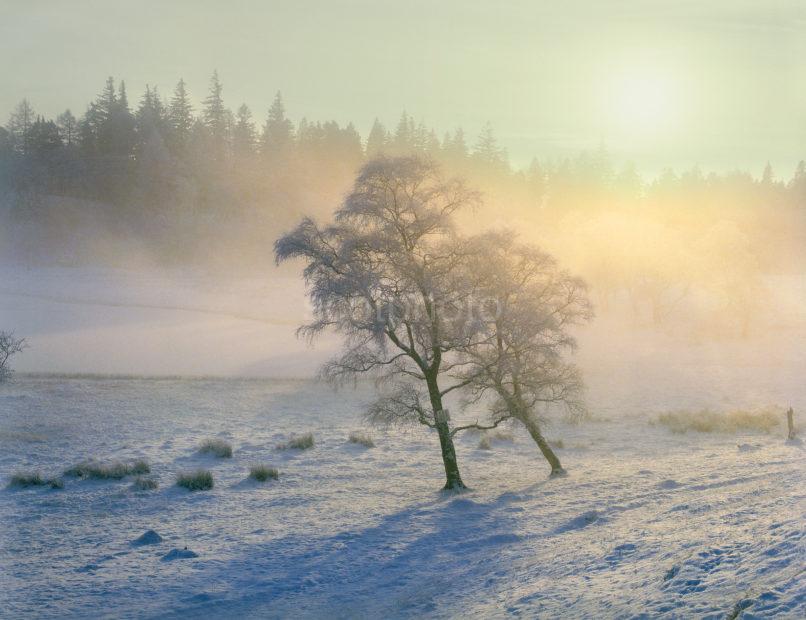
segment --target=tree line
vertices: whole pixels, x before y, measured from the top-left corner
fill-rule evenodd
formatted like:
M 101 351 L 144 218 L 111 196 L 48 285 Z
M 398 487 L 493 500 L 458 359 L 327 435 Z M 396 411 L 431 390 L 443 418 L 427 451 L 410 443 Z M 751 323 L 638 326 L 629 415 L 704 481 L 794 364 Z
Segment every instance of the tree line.
M 183 79 L 167 97 L 151 86 L 133 103 L 124 83 L 110 78 L 79 118 L 68 110 L 51 120 L 38 115 L 28 100 L 19 103 L 0 132 L 0 209 L 2 246 L 32 260 L 80 263 L 127 264 L 131 252 L 162 264 L 215 263 L 245 267 L 265 263 L 266 249 L 303 214 L 326 217 L 352 185 L 357 169 L 377 156 L 416 156 L 430 159 L 449 173 L 469 179 L 486 195 L 483 206 L 457 214 L 458 225 L 473 232 L 493 221 L 524 231 L 590 282 L 600 308 L 629 296 L 632 312 L 656 323 L 681 312 L 680 301 L 699 288 L 708 314 L 730 312 L 744 332 L 758 299 L 765 275 L 791 271 L 802 263 L 806 210 L 806 163 L 800 162 L 790 174 L 778 174 L 768 165 L 758 177 L 744 171 L 706 173 L 696 167 L 682 171 L 666 170 L 650 180 L 641 176 L 632 164 L 616 164 L 604 146 L 559 159 L 536 159 L 524 168 L 513 167 L 488 124 L 474 141 L 459 128 L 442 135 L 405 112 L 392 128 L 376 120 L 368 134 L 362 137 L 352 124 L 303 119 L 292 123 L 279 92 L 260 123 L 245 103 L 233 111 L 226 103 L 223 83 L 215 72 L 200 106 L 195 106 Z

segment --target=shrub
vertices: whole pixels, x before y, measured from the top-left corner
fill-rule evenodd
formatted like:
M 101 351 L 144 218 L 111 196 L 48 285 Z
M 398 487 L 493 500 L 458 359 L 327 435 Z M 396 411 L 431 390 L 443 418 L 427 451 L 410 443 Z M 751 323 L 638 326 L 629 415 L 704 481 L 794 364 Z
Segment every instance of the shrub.
M 249 478 L 253 479 L 259 482 L 264 482 L 270 479 L 277 480 L 279 477 L 279 473 L 276 468 L 263 465 L 255 465 L 250 468 Z
M 54 489 L 62 489 L 64 485 L 62 480 L 58 478 L 44 478 L 37 472 L 16 472 L 9 478 L 8 488 L 26 488 L 42 486 L 49 486 Z
M 203 441 L 200 445 L 198 451 L 203 454 L 211 454 L 219 458 L 231 458 L 233 452 L 231 444 L 220 438 L 210 438 Z
M 208 470 L 201 469 L 191 472 L 185 472 L 178 475 L 176 484 L 191 491 L 206 490 L 212 489 L 214 485 L 212 473 Z
M 141 475 L 150 473 L 150 466 L 146 460 L 139 459 L 129 463 L 125 463 L 117 461 L 109 462 L 105 463 L 91 460 L 81 462 L 63 471 L 65 476 L 93 479 L 109 479 L 118 480 L 131 475 Z
M 308 433 L 293 437 L 286 442 L 278 445 L 276 449 L 284 450 L 291 449 L 304 450 L 312 448 L 314 445 L 314 438 L 312 433 Z
M 13 332 L 0 331 L 0 383 L 11 377 L 12 371 L 8 364 L 11 358 L 15 355 L 23 351 L 27 346 L 24 339 L 15 338 Z
M 559 439 L 549 440 L 548 442 L 550 446 L 556 449 L 564 449 L 564 442 L 561 438 Z
M 136 491 L 141 491 L 156 490 L 158 487 L 158 482 L 155 478 L 138 476 L 132 483 L 132 489 Z
M 719 413 L 707 410 L 696 412 L 684 411 L 661 413 L 655 422 L 666 427 L 674 433 L 683 434 L 691 430 L 703 433 L 731 433 L 751 431 L 757 431 L 767 433 L 781 424 L 783 418 L 781 412 L 769 408 L 754 411 L 736 410 L 724 413 Z
M 487 450 L 491 450 L 492 446 L 491 441 L 489 437 L 485 435 L 480 440 L 478 445 L 478 449 Z
M 367 448 L 371 448 L 375 447 L 374 442 L 370 435 L 362 431 L 353 431 L 349 434 L 348 441 L 351 443 L 361 445 Z

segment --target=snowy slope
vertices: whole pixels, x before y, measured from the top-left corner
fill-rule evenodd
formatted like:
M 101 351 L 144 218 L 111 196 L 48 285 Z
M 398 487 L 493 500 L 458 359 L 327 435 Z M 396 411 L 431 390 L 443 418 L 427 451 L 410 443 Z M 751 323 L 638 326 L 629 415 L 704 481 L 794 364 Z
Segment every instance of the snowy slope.
M 497 442 L 491 451 L 477 449 L 478 437 L 464 435 L 457 445 L 464 478 L 474 489 L 461 495 L 443 494 L 436 438 L 420 428 L 404 434 L 375 433 L 376 448 L 366 449 L 346 443 L 369 391 L 333 393 L 319 385 L 299 381 L 46 378 L 22 375 L 0 389 L 0 478 L 24 467 L 54 474 L 83 458 L 148 458 L 161 485 L 157 491 L 133 492 L 129 480 L 114 483 L 68 480 L 64 490 L 0 490 L 0 615 L 7 617 L 346 617 L 724 617 L 735 610 L 742 617 L 806 617 L 805 448 L 784 443 L 781 429 L 770 435 L 674 435 L 635 414 L 573 426 L 557 423 L 547 433 L 565 444 L 559 452 L 570 475 L 548 481 L 546 468 L 526 434 L 516 429 L 514 443 Z M 191 493 L 172 486 L 175 473 L 200 466 L 211 468 L 217 484 L 212 491 Z M 232 460 L 195 455 L 198 441 L 211 435 L 227 438 L 235 448 Z M 274 447 L 295 432 L 313 431 L 317 446 L 306 452 L 280 452 Z M 244 480 L 250 464 L 273 463 L 282 472 L 279 481 L 260 485 Z M 165 539 L 156 545 L 131 546 L 131 542 L 151 528 Z M 164 561 L 163 555 L 186 546 L 199 557 Z

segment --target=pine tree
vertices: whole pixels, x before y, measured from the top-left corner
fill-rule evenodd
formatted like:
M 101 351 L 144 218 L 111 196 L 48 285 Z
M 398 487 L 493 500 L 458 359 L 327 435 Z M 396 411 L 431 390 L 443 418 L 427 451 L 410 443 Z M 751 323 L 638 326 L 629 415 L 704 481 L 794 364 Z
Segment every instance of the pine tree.
M 453 136 L 446 134 L 444 139 L 442 148 L 445 158 L 450 162 L 454 164 L 461 164 L 467 159 L 468 153 L 468 149 L 465 138 L 464 132 L 462 128 L 457 128 L 454 132 Z
M 210 84 L 209 94 L 205 100 L 202 112 L 202 117 L 209 134 L 212 161 L 221 162 L 226 158 L 228 143 L 229 118 L 222 98 L 223 87 L 219 79 L 217 71 L 214 71 Z
M 255 154 L 256 132 L 250 109 L 243 103 L 237 110 L 233 132 L 233 151 L 236 158 L 243 159 L 251 158 Z
M 46 120 L 40 115 L 31 126 L 28 132 L 28 144 L 29 154 L 39 158 L 44 157 L 54 152 L 62 146 L 62 142 L 57 125 L 51 120 Z
M 392 147 L 395 154 L 400 155 L 412 154 L 414 147 L 413 141 L 415 132 L 414 121 L 408 115 L 405 110 L 402 114 L 397 126 L 395 132 L 392 142 Z
M 366 146 L 366 158 L 371 159 L 377 157 L 385 152 L 388 144 L 388 134 L 384 126 L 376 118 L 368 135 Z
M 152 89 L 146 84 L 146 90 L 135 115 L 136 123 L 135 129 L 136 133 L 136 139 L 135 154 L 138 159 L 148 144 L 159 142 L 164 144 L 165 136 L 169 131 L 169 125 L 165 108 L 160 98 L 157 88 Z
M 473 152 L 473 158 L 485 169 L 492 172 L 500 172 L 507 169 L 508 165 L 505 151 L 499 147 L 491 125 L 488 121 L 483 127 Z
M 291 146 L 293 139 L 293 126 L 290 120 L 286 118 L 284 106 L 281 93 L 278 91 L 268 113 L 268 117 L 263 129 L 261 140 L 261 149 L 263 154 L 269 157 L 286 155 Z
M 180 79 L 175 89 L 174 94 L 169 106 L 168 115 L 171 127 L 170 138 L 170 144 L 174 154 L 183 154 L 189 142 L 194 121 L 192 104 L 191 106 L 186 90 L 184 80 Z
M 763 172 L 762 181 L 761 181 L 763 185 L 768 186 L 772 185 L 774 180 L 773 170 L 770 162 L 767 162 Z

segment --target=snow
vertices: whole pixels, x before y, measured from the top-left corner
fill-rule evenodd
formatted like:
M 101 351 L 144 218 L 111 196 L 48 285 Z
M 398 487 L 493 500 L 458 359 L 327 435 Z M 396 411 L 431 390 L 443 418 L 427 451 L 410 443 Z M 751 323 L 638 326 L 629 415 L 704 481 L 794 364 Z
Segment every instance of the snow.
M 371 431 L 375 448 L 361 448 L 349 442 L 350 433 L 361 428 L 360 411 L 372 394 L 369 385 L 335 393 L 307 377 L 334 347 L 332 338 L 311 349 L 292 332 L 307 311 L 297 275 L 229 279 L 191 273 L 139 273 L 105 269 L 19 269 L 0 267 L 1 326 L 28 338 L 31 348 L 14 360 L 16 379 L 0 387 L 0 485 L 17 470 L 38 471 L 48 478 L 79 462 L 149 460 L 157 490 L 134 490 L 131 477 L 118 481 L 65 479 L 65 488 L 0 489 L 0 616 L 17 617 L 393 617 L 722 617 L 734 612 L 742 618 L 806 617 L 805 447 L 801 440 L 786 441 L 784 425 L 770 434 L 673 434 L 648 420 L 665 410 L 792 405 L 800 432 L 806 425 L 806 350 L 802 293 L 802 277 L 781 289 L 780 314 L 745 340 L 682 334 L 679 326 L 657 331 L 605 313 L 580 334 L 579 361 L 585 374 L 593 419 L 576 427 L 559 421 L 545 431 L 550 441 L 564 441 L 558 452 L 568 475 L 549 478 L 547 465 L 524 429 L 513 427 L 514 441 L 492 441 L 490 450 L 479 449 L 479 435 L 461 434 L 456 445 L 463 478 L 473 489 L 458 495 L 438 491 L 444 482 L 436 437 L 420 427 L 402 433 Z M 213 472 L 213 490 L 190 492 L 175 485 L 176 475 L 201 468 Z M 218 459 L 196 451 L 207 438 L 219 438 L 233 445 L 233 458 Z M 278 467 L 279 479 L 256 485 L 247 475 L 254 464 Z M 309 431 L 315 436 L 313 449 L 281 451 L 277 446 Z M 230 378 L 179 379 L 175 375 L 216 375 Z
M 285 617 L 633 617 L 722 617 L 738 606 L 744 618 L 806 616 L 804 446 L 785 442 L 784 426 L 769 435 L 672 434 L 638 414 L 597 418 L 578 426 L 557 422 L 546 433 L 566 446 L 558 451 L 569 475 L 554 479 L 524 429 L 514 428 L 515 441 L 494 443 L 492 450 L 478 450 L 478 435 L 460 435 L 457 448 L 464 479 L 473 489 L 460 495 L 438 491 L 443 482 L 436 437 L 419 428 L 403 433 L 372 432 L 376 448 L 358 450 L 347 440 L 370 393 L 368 386 L 336 393 L 317 383 L 298 380 L 83 378 L 20 375 L 0 389 L 0 478 L 20 469 L 38 469 L 49 476 L 82 459 L 149 459 L 158 490 L 134 493 L 130 479 L 111 481 L 67 479 L 64 489 L 2 489 L 0 498 L 0 605 L 8 617 Z M 189 492 L 174 485 L 176 473 L 200 467 L 212 470 L 216 485 L 211 491 Z M 215 459 L 196 453 L 200 440 L 219 436 L 234 445 L 232 459 Z M 277 466 L 281 478 L 262 485 L 244 485 L 251 464 Z M 307 451 L 277 451 L 276 445 L 303 432 L 313 432 L 316 446 Z M 132 545 L 142 534 L 152 544 Z

